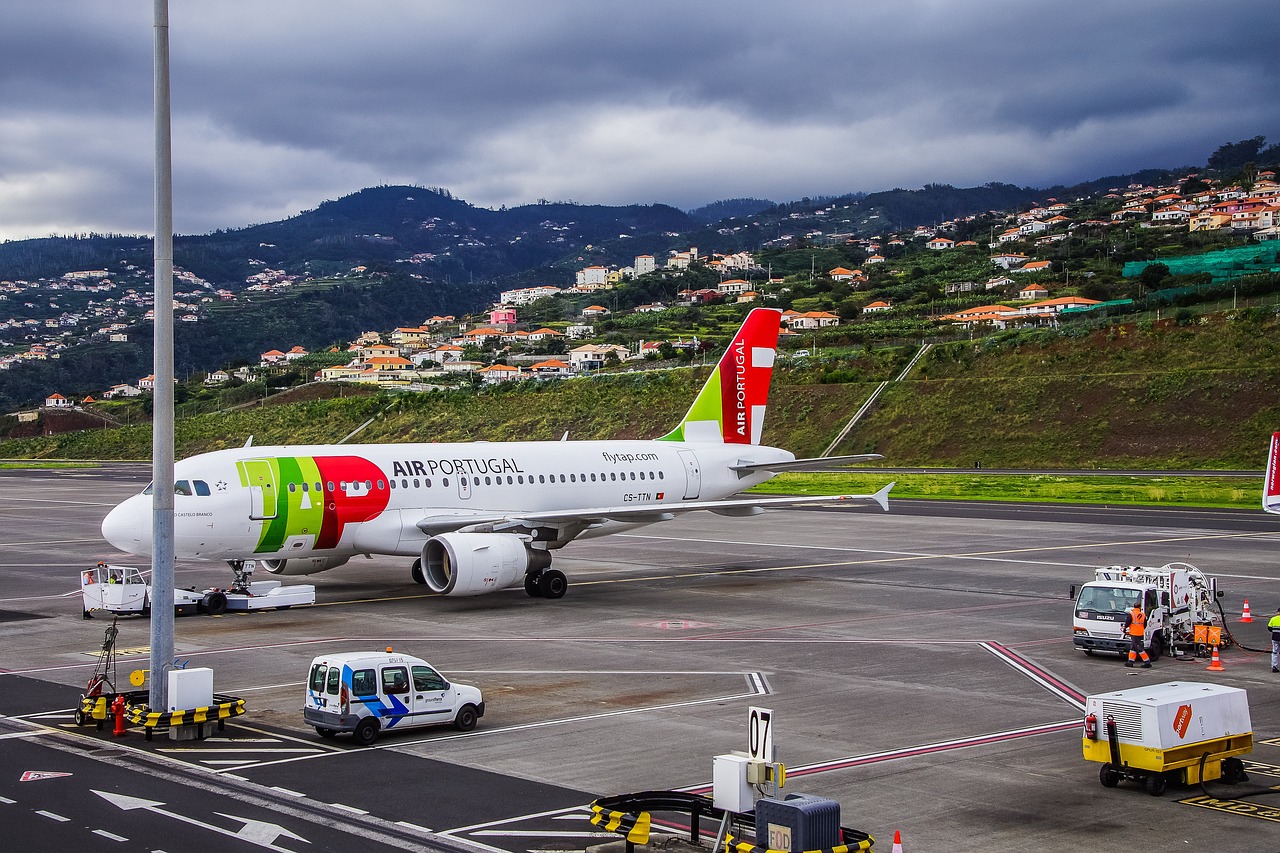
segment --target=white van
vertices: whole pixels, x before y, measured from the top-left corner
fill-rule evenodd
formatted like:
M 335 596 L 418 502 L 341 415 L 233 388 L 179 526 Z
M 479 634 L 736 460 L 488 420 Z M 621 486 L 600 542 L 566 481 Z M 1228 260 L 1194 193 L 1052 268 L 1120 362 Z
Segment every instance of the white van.
M 315 657 L 310 667 L 304 709 L 304 722 L 314 726 L 321 737 L 331 738 L 340 732 L 351 732 L 356 743 L 363 746 L 373 743 L 381 731 L 451 723 L 460 731 L 471 731 L 485 708 L 480 689 L 470 685 L 451 683 L 426 661 L 409 655 L 393 653 L 389 647 L 386 653 L 354 652 Z

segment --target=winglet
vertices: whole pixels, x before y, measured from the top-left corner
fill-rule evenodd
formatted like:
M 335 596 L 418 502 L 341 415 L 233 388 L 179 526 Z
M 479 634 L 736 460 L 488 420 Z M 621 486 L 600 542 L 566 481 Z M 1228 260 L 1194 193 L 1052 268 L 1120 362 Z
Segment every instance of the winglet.
M 878 491 L 871 497 L 879 504 L 883 511 L 889 512 L 888 497 L 891 490 L 896 484 L 896 480 L 888 484 Z

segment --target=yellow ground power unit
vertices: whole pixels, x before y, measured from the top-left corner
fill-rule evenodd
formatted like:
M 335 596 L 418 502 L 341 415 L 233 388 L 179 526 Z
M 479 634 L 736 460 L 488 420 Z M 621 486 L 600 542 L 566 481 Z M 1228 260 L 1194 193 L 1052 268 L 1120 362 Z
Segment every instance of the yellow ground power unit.
M 1237 756 L 1250 753 L 1253 741 L 1247 695 L 1244 690 L 1210 683 L 1171 682 L 1089 696 L 1086 701 L 1083 741 L 1084 758 L 1100 763 L 1099 780 L 1104 787 L 1114 787 L 1124 778 L 1142 784 L 1151 795 L 1160 797 L 1169 783 L 1196 784 L 1202 781 L 1220 780 L 1232 784 L 1245 779 L 1243 764 Z

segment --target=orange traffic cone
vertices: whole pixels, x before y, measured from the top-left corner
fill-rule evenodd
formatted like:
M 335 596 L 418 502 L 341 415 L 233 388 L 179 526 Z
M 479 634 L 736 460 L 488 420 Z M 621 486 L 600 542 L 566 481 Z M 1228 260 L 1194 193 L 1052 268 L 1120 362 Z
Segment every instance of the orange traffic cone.
M 1224 667 L 1222 665 L 1219 656 L 1218 647 L 1216 644 L 1213 648 L 1211 663 L 1207 668 L 1207 671 L 1224 671 Z
M 903 853 L 903 849 L 900 832 L 899 830 L 895 830 L 891 853 Z
M 1248 623 L 1253 621 L 1250 611 L 1248 600 L 1247 597 L 1244 601 L 1242 615 L 1239 621 L 1242 622 Z

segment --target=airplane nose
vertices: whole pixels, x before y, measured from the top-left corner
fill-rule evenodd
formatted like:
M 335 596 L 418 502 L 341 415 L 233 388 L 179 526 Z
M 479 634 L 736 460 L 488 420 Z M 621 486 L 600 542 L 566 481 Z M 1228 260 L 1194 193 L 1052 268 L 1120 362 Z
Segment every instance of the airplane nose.
M 101 524 L 102 536 L 113 546 L 123 552 L 140 555 L 149 555 L 151 551 L 151 500 L 149 496 L 137 495 L 126 500 L 111 510 Z

